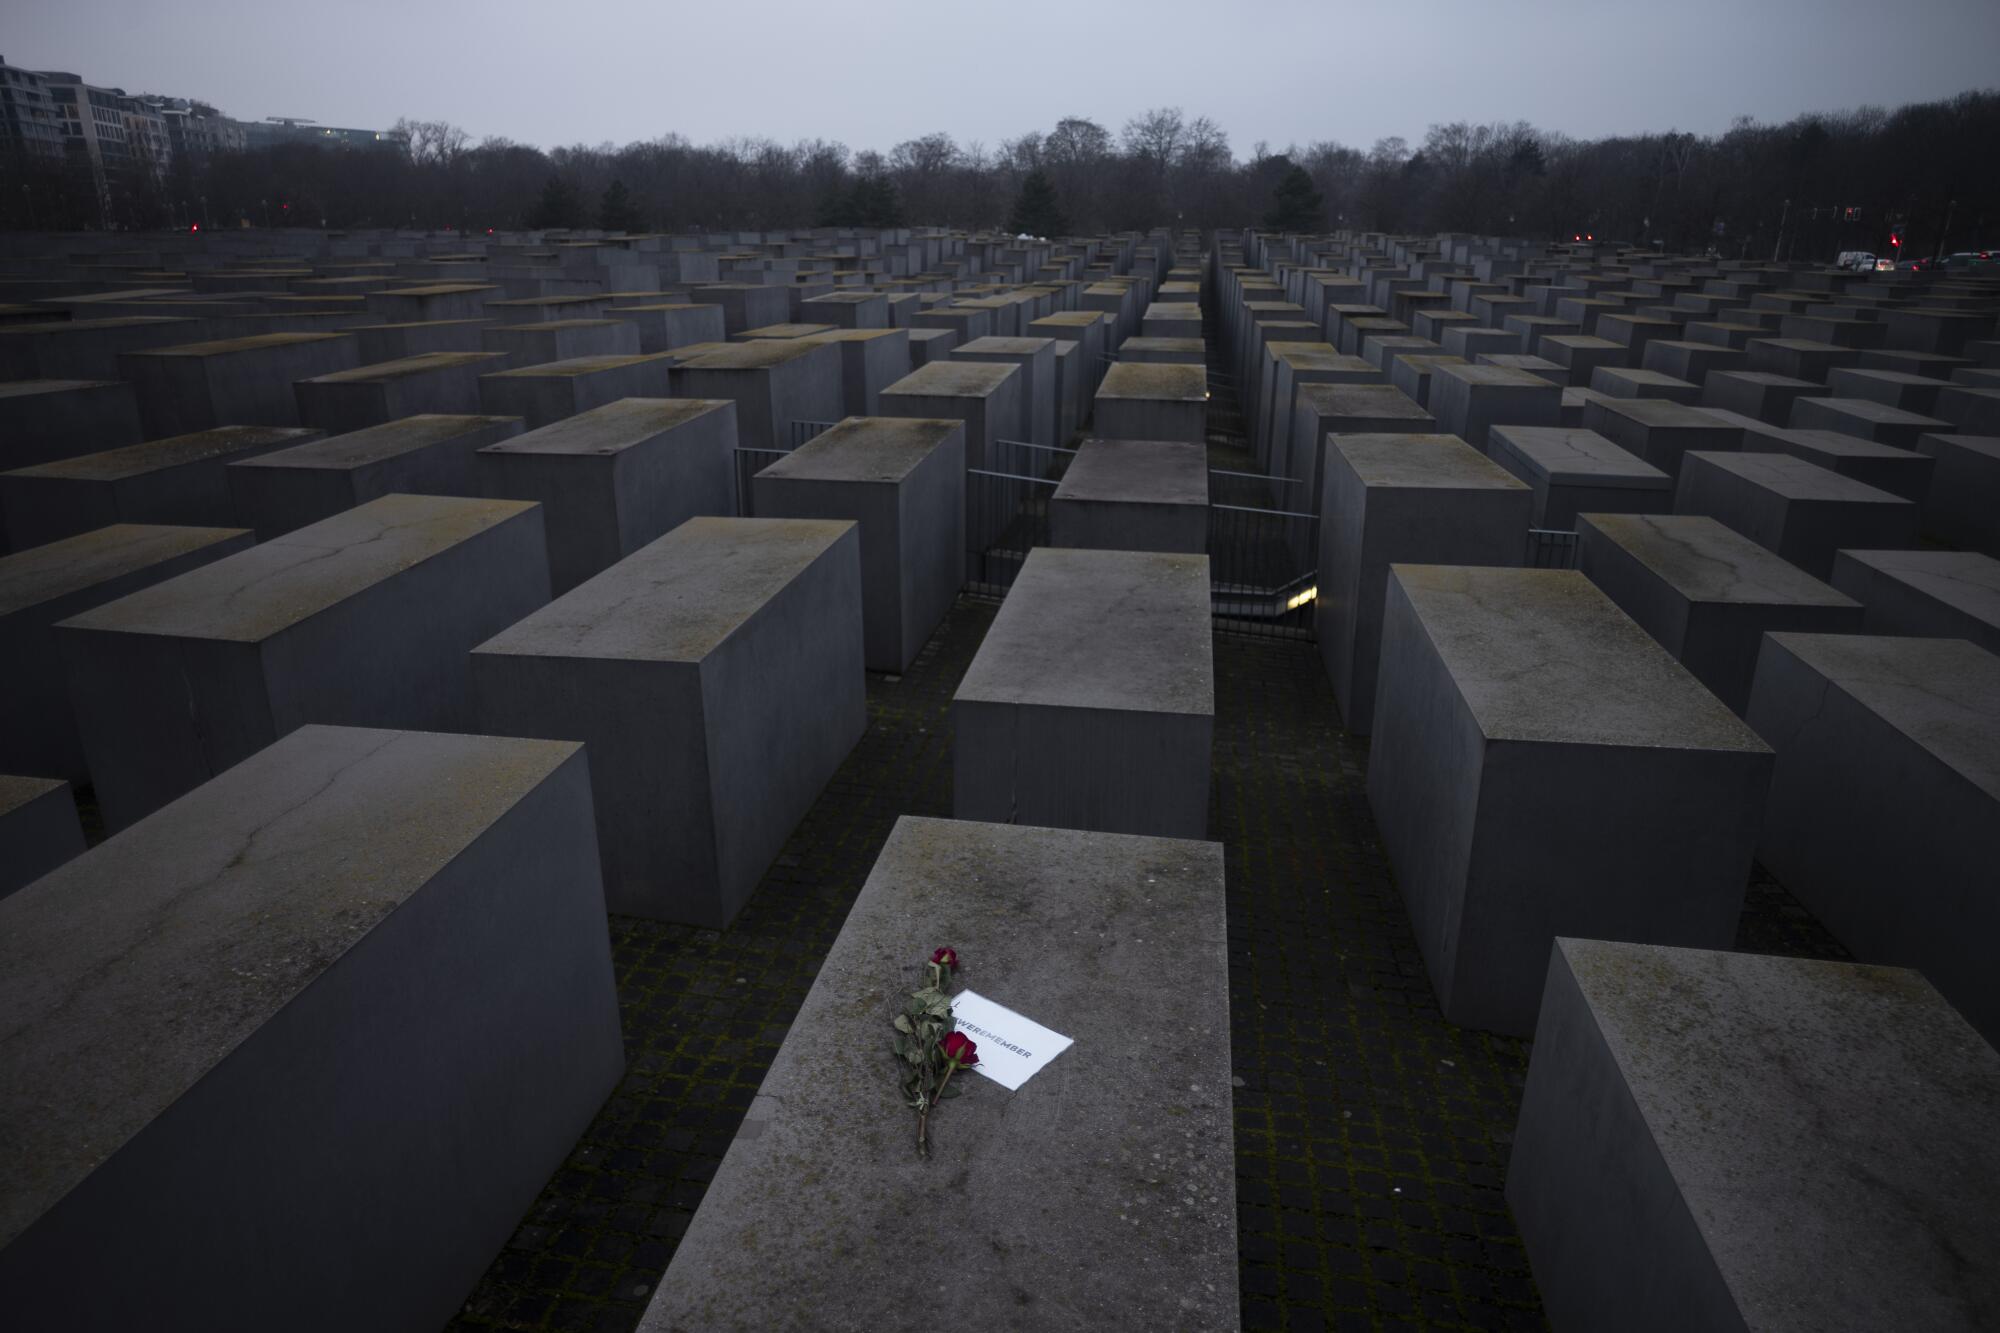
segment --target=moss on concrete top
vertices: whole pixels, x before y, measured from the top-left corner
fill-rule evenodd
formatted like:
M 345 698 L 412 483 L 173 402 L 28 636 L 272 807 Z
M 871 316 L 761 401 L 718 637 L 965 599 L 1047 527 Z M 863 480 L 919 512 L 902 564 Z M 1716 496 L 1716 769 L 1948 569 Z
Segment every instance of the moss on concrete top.
M 1109 368 L 1096 393 L 1098 399 L 1135 399 L 1189 401 L 1205 401 L 1208 396 L 1205 370 L 1203 366 L 1172 363 L 1147 363 L 1119 362 Z

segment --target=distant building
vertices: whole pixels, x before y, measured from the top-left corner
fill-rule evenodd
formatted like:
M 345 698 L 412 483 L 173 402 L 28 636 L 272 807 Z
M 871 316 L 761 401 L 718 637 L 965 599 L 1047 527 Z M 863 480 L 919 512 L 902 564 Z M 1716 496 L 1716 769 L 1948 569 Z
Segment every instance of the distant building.
M 33 71 L 10 66 L 0 56 L 0 151 L 26 153 L 53 159 L 63 155 L 63 133 L 59 124 L 59 117 L 42 76 Z
M 272 117 L 264 122 L 238 122 L 244 131 L 247 147 L 253 149 L 291 143 L 314 143 L 326 147 L 349 149 L 391 149 L 407 152 L 408 137 L 393 130 L 376 130 L 323 126 L 307 119 L 290 117 Z
M 247 132 L 243 123 L 225 116 L 209 104 L 186 98 L 146 95 L 142 99 L 158 111 L 164 122 L 172 153 L 175 158 L 200 161 L 220 152 L 242 151 L 247 145 Z

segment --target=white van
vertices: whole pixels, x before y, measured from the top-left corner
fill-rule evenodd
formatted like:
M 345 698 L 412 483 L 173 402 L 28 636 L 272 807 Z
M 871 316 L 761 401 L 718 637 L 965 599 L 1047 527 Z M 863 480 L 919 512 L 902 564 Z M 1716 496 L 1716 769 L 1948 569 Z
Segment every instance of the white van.
M 1873 252 L 1847 251 L 1839 254 L 1835 261 L 1835 266 L 1841 269 L 1860 272 L 1871 272 L 1877 268 L 1877 257 Z

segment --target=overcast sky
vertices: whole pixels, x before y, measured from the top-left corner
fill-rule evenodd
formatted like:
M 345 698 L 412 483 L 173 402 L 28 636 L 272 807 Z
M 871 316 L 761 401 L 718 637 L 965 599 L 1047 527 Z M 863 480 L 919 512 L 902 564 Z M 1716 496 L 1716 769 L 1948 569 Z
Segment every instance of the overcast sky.
M 1430 122 L 1523 120 L 1581 137 L 1647 130 L 1723 131 L 1738 114 L 1780 121 L 1802 112 L 1932 99 L 2000 82 L 2000 0 L 1256 0 L 1113 1 L 815 0 L 315 0 L 5 0 L 0 53 L 10 64 L 74 71 L 93 83 L 208 100 L 239 119 L 283 115 L 372 130 L 406 115 L 540 145 L 633 141 L 675 131 L 701 143 L 731 136 L 823 137 L 878 150 L 934 130 L 991 146 L 1074 113 L 1117 129 L 1145 107 L 1176 105 L 1219 122 L 1240 158 L 1260 139 L 1275 148 L 1329 138 L 1361 148 L 1386 135 L 1419 140 Z

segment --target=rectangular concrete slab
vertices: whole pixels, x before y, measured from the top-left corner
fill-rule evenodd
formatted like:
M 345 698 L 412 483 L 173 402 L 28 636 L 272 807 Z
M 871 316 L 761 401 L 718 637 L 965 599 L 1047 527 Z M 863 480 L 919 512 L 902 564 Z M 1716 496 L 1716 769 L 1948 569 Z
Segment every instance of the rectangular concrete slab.
M 506 501 L 392 494 L 69 618 L 58 629 L 83 746 L 108 828 L 120 829 L 308 722 L 466 729 L 472 722 L 465 658 L 469 649 L 548 600 L 541 516 L 537 506 Z
M 1206 447 L 1181 441 L 1147 441 L 1091 438 L 1083 441 L 1048 502 L 1050 546 L 1086 549 L 1206 553 L 1209 534 L 1209 474 Z
M 214 1329 L 225 1288 L 228 1319 L 250 1328 L 430 1330 L 446 1323 L 620 1077 L 624 1057 L 592 838 L 590 786 L 576 744 L 313 726 L 296 732 L 147 820 L 0 902 L 0 1138 L 0 1286 L 22 1327 Z M 100 1280 L 106 1253 L 120 1255 L 120 1280 Z
M 5 688 L 0 690 L 0 771 L 65 778 L 80 785 L 90 778 L 70 699 L 68 680 L 55 627 L 61 620 L 252 546 L 253 535 L 248 529 L 114 524 L 0 558 L 0 661 L 7 663 Z
M 2000 561 L 1977 551 L 1915 550 L 1846 550 L 1836 553 L 1831 583 L 1866 606 L 1866 633 L 1926 637 L 1961 638 L 2000 654 Z
M 954 697 L 954 815 L 959 818 L 1177 836 L 1199 835 L 1206 829 L 1214 702 L 1208 558 L 1200 555 L 1038 548 L 1031 551 Z
M 2000 983 L 1987 942 L 2000 927 L 2000 897 L 1993 893 L 1993 867 L 2000 858 L 2000 657 L 1962 639 L 1773 634 L 1760 659 L 1747 718 L 1779 755 L 1758 858 L 1858 959 L 1918 967 L 1989 1041 L 2000 1040 Z
M 1766 631 L 1860 632 L 1863 609 L 1851 596 L 1811 576 L 1713 518 L 1691 515 L 1592 513 L 1579 517 L 1578 568 L 1739 716 L 1746 710 L 1760 648 Z
M 224 468 L 234 511 L 267 540 L 392 493 L 475 496 L 480 493 L 474 461 L 480 447 L 521 434 L 523 426 L 519 417 L 428 413 L 231 462 Z
M 938 1303 L 939 1263 L 911 1261 L 904 1232 L 910 1216 L 927 1216 L 936 1253 L 986 1256 L 951 1268 L 951 1319 L 967 1328 L 1235 1329 L 1239 1324 L 1221 847 L 1198 842 L 904 817 L 891 833 L 641 1323 L 643 1333 L 896 1328 Z M 963 983 L 1074 1038 L 1075 1044 L 1017 1091 L 965 1073 L 966 1091 L 934 1113 L 930 1161 L 915 1154 L 913 1113 L 901 1102 L 888 1049 L 889 1019 L 921 980 L 918 964 L 947 937 L 964 960 Z M 1123 991 L 1130 1003 L 1102 1005 L 1106 988 Z
M 68 782 L 60 778 L 0 775 L 0 899 L 83 853 L 86 847 L 73 792 Z
M 1673 478 L 1592 430 L 1562 427 L 1494 426 L 1489 433 L 1487 451 L 1494 461 L 1531 487 L 1534 493 L 1530 525 L 1543 530 L 1575 531 L 1580 511 L 1666 513 L 1672 506 Z
M 2000 1283 L 1989 1238 L 2000 1231 L 2000 1161 L 1989 1126 L 2000 1091 L 2000 1059 L 1916 972 L 1855 964 L 1563 939 L 1553 953 L 1505 1189 L 1554 1327 L 1676 1333 L 1697 1329 L 1811 1333 L 1834 1328 L 1913 1328 L 1961 1333 L 1989 1327 Z
M 753 480 L 754 512 L 761 517 L 848 519 L 859 526 L 865 657 L 870 670 L 899 673 L 910 666 L 950 607 L 964 581 L 964 424 L 950 419 L 850 417 L 760 471 Z
M 1452 1023 L 1519 1035 L 1532 1033 L 1551 940 L 1571 933 L 1724 948 L 1735 936 L 1773 756 L 1754 733 L 1577 571 L 1396 565 L 1389 579 L 1368 793 L 1441 1008 Z
M 1915 544 L 1918 511 L 1913 503 L 1788 454 L 1695 452 L 1685 455 L 1674 506 L 1676 513 L 1709 515 L 1721 521 L 1820 579 L 1830 576 L 1835 550 L 1843 548 L 1903 548 Z
M 488 497 L 537 502 L 543 508 L 553 595 L 560 595 L 695 516 L 734 516 L 735 508 L 733 459 L 737 441 L 737 403 L 730 399 L 634 398 L 620 400 L 536 429 L 483 444 L 472 454 L 476 491 Z
M 496 734 L 579 738 L 588 743 L 608 904 L 613 911 L 719 929 L 729 924 L 866 726 L 858 532 L 846 521 L 702 517 L 685 523 L 485 642 L 469 655 L 478 727 Z

